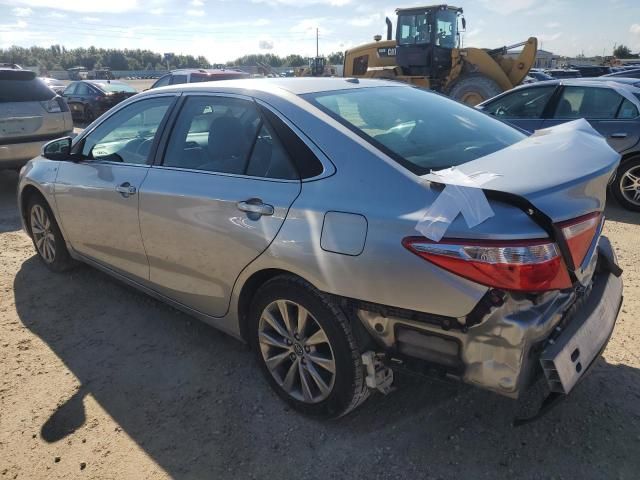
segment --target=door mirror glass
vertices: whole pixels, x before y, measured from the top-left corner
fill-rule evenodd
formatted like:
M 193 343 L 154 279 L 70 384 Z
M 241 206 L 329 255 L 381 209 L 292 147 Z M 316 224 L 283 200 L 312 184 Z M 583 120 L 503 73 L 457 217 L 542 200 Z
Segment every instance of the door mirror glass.
M 47 159 L 54 160 L 66 160 L 70 159 L 70 156 L 72 140 L 71 137 L 66 137 L 58 139 L 49 142 L 44 145 L 42 149 L 41 156 Z

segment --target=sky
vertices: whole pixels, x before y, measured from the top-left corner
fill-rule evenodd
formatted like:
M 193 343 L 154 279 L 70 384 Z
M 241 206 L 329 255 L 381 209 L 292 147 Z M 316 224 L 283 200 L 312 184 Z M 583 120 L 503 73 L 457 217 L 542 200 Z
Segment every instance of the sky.
M 326 54 L 371 41 L 375 34 L 386 34 L 384 16 L 389 16 L 395 24 L 395 8 L 424 4 L 428 1 L 393 4 L 388 0 L 369 0 L 365 3 L 354 0 L 11 0 L 0 0 L 0 47 L 62 44 L 66 47 L 145 48 L 161 53 L 169 52 L 204 56 L 212 63 L 222 63 L 249 53 L 299 54 L 305 56 L 315 56 L 315 34 L 318 27 L 320 34 L 320 54 Z M 530 36 L 537 36 L 542 48 L 560 55 L 573 56 L 582 53 L 587 56 L 611 54 L 615 44 L 625 44 L 635 52 L 640 51 L 640 0 L 460 0 L 456 5 L 464 8 L 467 25 L 464 41 L 465 46 L 493 48 L 526 40 Z

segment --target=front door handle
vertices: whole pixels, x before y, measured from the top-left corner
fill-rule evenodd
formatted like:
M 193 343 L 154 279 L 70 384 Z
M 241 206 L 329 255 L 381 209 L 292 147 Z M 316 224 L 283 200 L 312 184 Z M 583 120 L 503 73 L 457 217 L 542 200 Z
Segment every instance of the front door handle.
M 259 217 L 263 215 L 270 216 L 274 214 L 274 207 L 271 205 L 265 204 L 259 199 L 253 198 L 245 201 L 241 201 L 236 204 L 238 209 L 251 215 L 252 214 Z
M 121 194 L 122 196 L 126 198 L 132 195 L 135 195 L 137 191 L 136 187 L 132 185 L 128 182 L 125 182 L 120 185 L 115 187 L 115 190 Z
M 625 132 L 618 132 L 610 135 L 610 138 L 615 138 L 620 139 L 625 138 L 629 135 Z

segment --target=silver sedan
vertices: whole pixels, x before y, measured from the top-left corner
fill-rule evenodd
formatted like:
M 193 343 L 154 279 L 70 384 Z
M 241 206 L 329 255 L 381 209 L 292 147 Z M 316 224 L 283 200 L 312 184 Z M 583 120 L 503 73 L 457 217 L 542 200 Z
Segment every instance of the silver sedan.
M 513 398 L 527 397 L 531 385 L 543 383 L 549 396 L 568 394 L 606 345 L 622 300 L 622 284 L 614 253 L 602 232 L 606 185 L 620 160 L 602 138 L 581 124 L 532 138 L 482 113 L 433 93 L 398 83 L 371 80 L 309 79 L 242 80 L 163 87 L 134 96 L 102 116 L 75 139 L 65 138 L 51 142 L 21 172 L 18 195 L 24 226 L 44 264 L 57 273 L 84 262 L 197 317 L 251 345 L 269 383 L 281 397 L 299 411 L 318 416 L 338 417 L 357 407 L 373 391 L 389 392 L 395 368 L 435 371 Z

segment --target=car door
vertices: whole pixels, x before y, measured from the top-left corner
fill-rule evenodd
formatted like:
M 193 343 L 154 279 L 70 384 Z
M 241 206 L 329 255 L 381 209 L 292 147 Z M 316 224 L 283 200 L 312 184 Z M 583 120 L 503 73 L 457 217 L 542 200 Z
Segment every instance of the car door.
M 553 126 L 580 118 L 584 118 L 600 133 L 605 137 L 612 148 L 619 152 L 623 152 L 637 144 L 640 139 L 640 132 L 636 125 L 639 112 L 635 104 L 610 87 L 586 86 L 565 86 L 560 94 L 552 118 L 546 119 L 543 124 L 544 128 Z
M 482 110 L 492 115 L 501 120 L 516 126 L 527 131 L 532 132 L 540 128 L 543 122 L 543 116 L 547 106 L 557 89 L 557 85 L 553 84 L 544 86 L 534 86 L 525 88 L 521 88 L 509 93 L 500 96 L 495 99 L 484 104 Z
M 243 269 L 266 249 L 275 237 L 285 219 L 290 206 L 300 192 L 301 182 L 282 144 L 251 99 L 227 96 L 198 94 L 186 96 L 175 124 L 167 139 L 162 163 L 152 166 L 140 192 L 140 220 L 142 235 L 150 266 L 150 279 L 154 288 L 176 301 L 211 316 L 223 316 L 227 311 L 234 282 Z
M 176 95 L 164 95 L 137 101 L 122 108 L 106 118 L 74 144 L 73 155 L 81 155 L 82 160 L 74 162 L 61 162 L 55 185 L 55 197 L 63 228 L 68 240 L 75 251 L 117 271 L 142 280 L 148 280 L 148 263 L 142 242 L 138 218 L 138 192 L 149 169 L 148 162 L 155 148 L 156 135 L 175 99 Z
M 73 95 L 74 101 L 76 108 L 75 112 L 83 115 L 85 107 L 88 103 L 91 95 L 91 87 L 87 83 L 83 82 L 79 82 Z
M 62 94 L 66 101 L 73 116 L 78 112 L 81 112 L 81 108 L 79 108 L 75 96 L 75 92 L 80 82 L 72 82 L 67 86 Z

